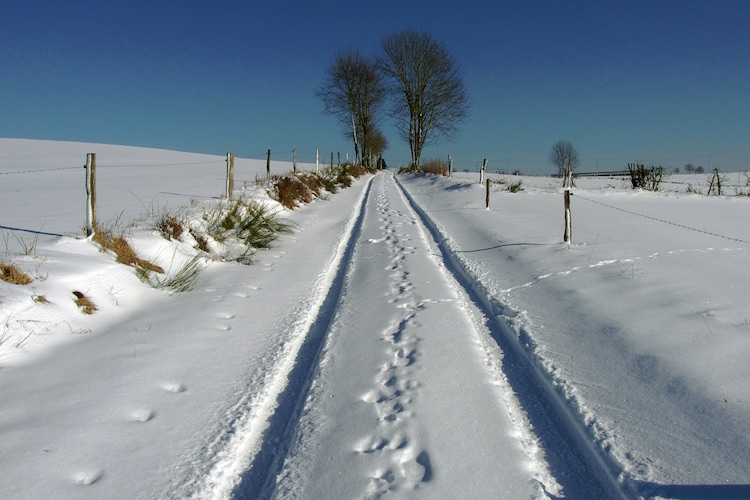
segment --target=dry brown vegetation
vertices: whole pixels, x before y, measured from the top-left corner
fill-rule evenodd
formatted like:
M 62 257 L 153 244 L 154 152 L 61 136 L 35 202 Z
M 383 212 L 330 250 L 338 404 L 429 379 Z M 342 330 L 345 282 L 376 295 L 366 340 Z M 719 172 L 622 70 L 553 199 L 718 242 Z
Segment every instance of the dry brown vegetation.
M 421 172 L 428 174 L 439 175 L 446 175 L 446 167 L 442 164 L 441 160 L 436 160 L 432 159 L 434 160 L 429 160 L 423 163 L 420 167 Z
M 13 264 L 7 264 L 0 261 L 0 280 L 13 284 L 25 285 L 32 282 L 32 278 L 16 266 Z
M 113 252 L 117 257 L 117 261 L 123 264 L 134 267 L 139 274 L 150 272 L 165 273 L 161 267 L 150 262 L 144 259 L 139 258 L 125 238 L 121 235 L 116 236 L 106 230 L 98 229 L 92 239 L 104 249 Z
M 94 313 L 97 309 L 94 303 L 83 293 L 79 291 L 73 291 L 73 293 L 76 298 L 74 302 L 80 308 L 83 313 L 89 315 Z
M 300 204 L 309 203 L 321 195 L 324 190 L 330 193 L 334 193 L 341 187 L 350 187 L 354 179 L 375 171 L 360 165 L 345 164 L 327 169 L 320 174 L 307 172 L 276 177 L 272 178 L 272 187 L 269 193 L 271 197 L 287 208 L 292 210 Z
M 157 216 L 155 225 L 157 230 L 161 233 L 164 238 L 168 240 L 173 240 L 180 241 L 184 230 L 184 219 L 177 215 L 164 212 Z

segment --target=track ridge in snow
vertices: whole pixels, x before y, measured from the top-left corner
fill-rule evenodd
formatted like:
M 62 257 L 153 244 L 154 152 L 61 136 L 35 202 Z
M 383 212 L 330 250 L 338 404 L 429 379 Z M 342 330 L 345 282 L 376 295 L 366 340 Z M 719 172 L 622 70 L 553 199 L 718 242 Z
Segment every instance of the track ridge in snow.
M 476 307 L 488 318 L 487 325 L 493 337 L 504 354 L 503 371 L 519 402 L 545 451 L 550 470 L 565 491 L 565 496 L 569 498 L 629 498 L 633 494 L 617 480 L 618 467 L 595 446 L 587 430 L 563 398 L 555 389 L 544 371 L 522 345 L 520 339 L 504 324 L 502 313 L 498 316 L 497 311 L 504 309 L 497 299 L 488 296 L 480 282 L 462 263 L 446 242 L 448 238 L 394 175 L 398 188 L 438 246 L 444 265 L 467 294 Z

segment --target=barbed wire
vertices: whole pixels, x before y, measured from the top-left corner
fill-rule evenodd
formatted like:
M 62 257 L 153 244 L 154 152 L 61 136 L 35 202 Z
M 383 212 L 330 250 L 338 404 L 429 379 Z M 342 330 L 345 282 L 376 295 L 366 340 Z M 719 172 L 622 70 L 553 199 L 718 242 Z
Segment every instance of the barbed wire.
M 695 228 L 655 217 L 642 214 L 625 209 L 617 207 L 601 202 L 590 199 L 580 195 L 578 192 L 574 192 L 576 199 L 581 199 L 612 209 L 633 215 L 685 229 L 704 234 L 728 240 L 746 244 L 750 244 L 750 241 L 744 240 L 739 238 L 731 237 L 708 231 Z
M 159 167 L 187 166 L 213 164 L 223 164 L 227 161 L 224 159 L 219 160 L 192 162 L 169 163 L 151 164 L 105 164 L 101 165 L 97 164 L 97 168 L 133 168 L 146 167 L 150 168 Z
M 28 170 L 24 170 L 5 172 L 0 172 L 0 175 L 23 174 L 32 173 L 40 173 L 53 171 L 68 170 L 79 169 L 82 167 L 78 166 L 79 167 L 60 167 L 44 169 Z

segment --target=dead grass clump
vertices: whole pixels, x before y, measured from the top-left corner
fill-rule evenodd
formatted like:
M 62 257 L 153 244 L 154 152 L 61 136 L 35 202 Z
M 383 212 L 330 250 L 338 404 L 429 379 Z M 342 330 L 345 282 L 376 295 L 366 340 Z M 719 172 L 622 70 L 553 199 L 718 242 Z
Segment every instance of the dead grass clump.
M 89 315 L 94 313 L 97 309 L 94 303 L 80 291 L 73 291 L 74 296 L 76 297 L 75 304 L 80 308 L 83 313 Z
M 34 295 L 31 299 L 38 303 L 47 304 L 51 302 L 43 295 Z
M 433 160 L 435 159 L 424 162 L 420 167 L 420 169 L 423 173 L 435 175 L 445 175 L 445 169 L 440 160 Z
M 273 189 L 271 194 L 273 198 L 287 208 L 292 210 L 297 206 L 298 202 L 307 203 L 312 202 L 313 196 L 309 188 L 296 175 L 288 175 L 274 182 Z
M 117 236 L 113 235 L 105 230 L 97 230 L 93 237 L 93 241 L 97 243 L 104 249 L 115 253 L 118 262 L 135 268 L 137 272 L 141 273 L 147 271 L 152 272 L 165 273 L 161 267 L 150 262 L 144 259 L 139 258 L 125 238 L 121 235 Z
M 311 191 L 316 195 L 314 196 L 320 196 L 321 192 L 324 187 L 324 184 L 321 178 L 318 174 L 310 172 L 302 173 L 297 176 L 302 183 Z
M 163 212 L 157 216 L 155 224 L 157 229 L 164 238 L 171 241 L 172 240 L 180 241 L 184 231 L 184 218 L 174 214 Z
M 6 264 L 0 261 L 0 280 L 13 284 L 25 285 L 32 282 L 32 278 L 16 266 L 13 264 Z
M 211 254 L 211 249 L 208 240 L 205 236 L 201 234 L 193 228 L 189 228 L 189 233 L 194 239 L 196 243 L 195 247 L 199 250 Z

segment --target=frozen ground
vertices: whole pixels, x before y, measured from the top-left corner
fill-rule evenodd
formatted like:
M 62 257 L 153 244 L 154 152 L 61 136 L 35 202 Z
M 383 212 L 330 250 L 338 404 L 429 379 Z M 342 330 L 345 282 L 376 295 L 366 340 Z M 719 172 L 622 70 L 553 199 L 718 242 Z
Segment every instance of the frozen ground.
M 562 192 L 557 179 L 522 177 L 524 191 L 512 193 L 495 184 L 489 211 L 477 174 L 459 174 L 453 179 L 382 174 L 358 180 L 353 187 L 283 216 L 296 224 L 294 234 L 282 236 L 271 250 L 257 252 L 254 266 L 208 261 L 195 290 L 175 296 L 150 288 L 88 240 L 76 238 L 84 219 L 83 163 L 87 152 L 97 152 L 100 218 L 134 223 L 128 234 L 138 250 L 167 268 L 195 253 L 189 245 L 163 241 L 143 215 L 170 208 L 195 213 L 218 202 L 225 185 L 223 157 L 121 147 L 4 139 L 0 141 L 0 226 L 6 246 L 3 261 L 17 264 L 36 279 L 27 286 L 0 283 L 0 395 L 0 496 L 7 498 L 199 497 L 360 498 L 370 497 L 451 498 L 459 492 L 470 498 L 750 498 L 750 367 L 750 312 L 747 306 L 747 263 L 750 234 L 746 196 L 709 197 L 686 193 L 687 186 L 705 191 L 706 176 L 673 176 L 661 193 L 633 191 L 623 179 L 581 179 L 572 199 L 573 244 L 563 244 Z M 237 159 L 238 195 L 266 198 L 255 177 L 265 175 L 265 162 Z M 73 291 L 84 291 L 100 309 L 85 317 L 73 303 Z M 746 191 L 744 175 L 730 174 L 731 183 Z M 492 175 L 513 183 L 519 177 Z

